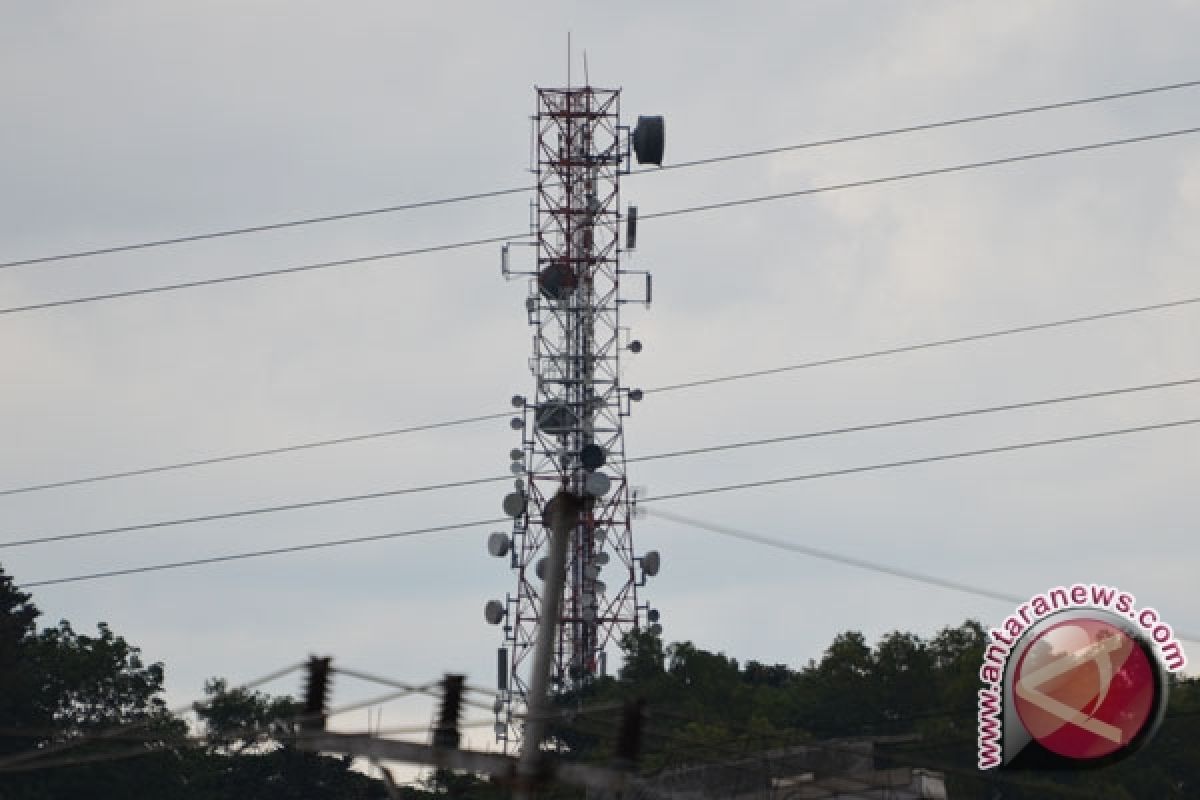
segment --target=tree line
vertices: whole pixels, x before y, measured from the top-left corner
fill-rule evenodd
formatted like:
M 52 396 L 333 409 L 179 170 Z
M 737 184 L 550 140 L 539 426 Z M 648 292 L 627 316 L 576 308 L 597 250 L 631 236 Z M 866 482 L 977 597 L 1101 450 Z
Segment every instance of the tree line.
M 872 645 L 858 632 L 839 633 L 820 657 L 797 666 L 736 659 L 686 641 L 667 644 L 647 632 L 633 633 L 622 642 L 625 658 L 620 672 L 558 698 L 558 715 L 548 731 L 560 757 L 612 765 L 622 754 L 622 715 L 633 702 L 642 710 L 635 765 L 645 775 L 699 763 L 719 762 L 783 746 L 865 736 L 888 737 L 876 750 L 877 765 L 924 767 L 944 772 L 951 798 L 1003 798 L 1014 800 L 1074 795 L 1127 800 L 1200 797 L 1200 680 L 1173 678 L 1167 717 L 1155 740 L 1132 758 L 1104 770 L 1064 773 L 980 774 L 976 768 L 976 700 L 986 631 L 970 619 L 927 638 L 896 630 Z M 302 707 L 294 698 L 232 688 L 217 677 L 206 684 L 206 701 L 195 705 L 199 731 L 167 709 L 163 696 L 165 668 L 101 622 L 94 632 L 80 633 L 67 621 L 39 628 L 40 610 L 0 568 L 0 800 L 55 800 L 62 798 L 185 800 L 386 800 L 390 795 L 383 783 L 352 768 L 352 759 L 303 752 L 290 745 Z M 419 786 L 398 789 L 403 800 L 454 797 L 482 800 L 509 796 L 508 789 L 476 776 L 438 772 Z M 547 790 L 546 797 L 582 797 L 572 789 Z

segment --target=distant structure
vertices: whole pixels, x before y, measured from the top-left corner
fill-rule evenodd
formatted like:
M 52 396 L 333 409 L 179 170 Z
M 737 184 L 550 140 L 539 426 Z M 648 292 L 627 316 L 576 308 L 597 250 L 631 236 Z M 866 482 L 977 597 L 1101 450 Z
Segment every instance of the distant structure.
M 620 260 L 636 243 L 636 207 L 623 216 L 620 209 L 620 176 L 629 172 L 634 155 L 641 164 L 662 165 L 664 128 L 662 117 L 640 117 L 634 130 L 620 124 L 620 90 L 587 87 L 537 90 L 531 170 L 537 175 L 536 198 L 531 204 L 531 241 L 505 244 L 501 269 L 506 278 L 527 276 L 529 291 L 524 307 L 533 332 L 533 395 L 513 397 L 512 429 L 520 435 L 520 446 L 510 451 L 514 490 L 504 498 L 503 509 L 513 518 L 512 531 L 491 533 L 487 547 L 492 556 L 507 559 L 516 576 L 516 592 L 485 604 L 486 621 L 503 627 L 504 643 L 498 653 L 497 739 L 506 743 L 519 741 L 529 685 L 529 667 L 540 620 L 542 581 L 545 575 L 548 529 L 543 513 L 548 499 L 562 488 L 589 499 L 570 535 L 562 609 L 557 625 L 550 684 L 554 692 L 570 691 L 607 672 L 606 647 L 645 625 L 659 634 L 658 612 L 639 602 L 638 589 L 660 569 L 658 552 L 635 553 L 632 531 L 634 493 L 627 481 L 623 422 L 643 393 L 620 384 L 621 353 L 639 353 L 643 347 L 621 324 L 621 306 L 631 302 L 651 303 L 652 283 L 648 272 L 623 269 Z M 536 258 L 524 271 L 509 264 L 514 243 L 535 249 Z M 620 240 L 622 220 L 626 224 L 624 249 Z

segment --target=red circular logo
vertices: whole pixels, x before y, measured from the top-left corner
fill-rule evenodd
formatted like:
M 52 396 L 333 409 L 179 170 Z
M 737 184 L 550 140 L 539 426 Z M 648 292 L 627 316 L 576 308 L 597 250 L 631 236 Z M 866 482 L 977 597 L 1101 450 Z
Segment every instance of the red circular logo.
M 1074 617 L 1040 631 L 1019 660 L 1014 673 L 1013 700 L 1019 718 L 1030 735 L 1045 748 L 1063 757 L 1083 760 L 1101 758 L 1128 746 L 1150 722 L 1157 693 L 1154 666 L 1140 645 L 1128 633 L 1101 619 Z

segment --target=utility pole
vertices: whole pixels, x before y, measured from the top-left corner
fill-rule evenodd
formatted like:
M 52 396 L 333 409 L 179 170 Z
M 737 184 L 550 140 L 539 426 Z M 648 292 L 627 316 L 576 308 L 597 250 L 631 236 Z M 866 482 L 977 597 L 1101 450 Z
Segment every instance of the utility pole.
M 553 654 L 565 579 L 565 563 L 570 535 L 578 519 L 582 503 L 575 497 L 561 490 L 549 503 L 546 510 L 550 525 L 549 561 L 543 586 L 542 618 L 536 642 L 525 732 L 518 769 L 518 792 L 514 794 L 515 800 L 529 800 L 532 796 L 529 787 L 538 771 L 546 719 L 550 708 L 549 693 Z

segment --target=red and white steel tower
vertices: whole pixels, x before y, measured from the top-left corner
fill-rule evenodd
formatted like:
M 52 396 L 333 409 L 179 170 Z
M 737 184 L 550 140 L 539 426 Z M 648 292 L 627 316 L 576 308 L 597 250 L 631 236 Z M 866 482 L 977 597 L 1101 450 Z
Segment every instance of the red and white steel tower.
M 504 499 L 504 509 L 513 519 L 512 531 L 492 533 L 487 544 L 492 555 L 508 558 L 517 578 L 516 593 L 486 604 L 486 620 L 504 627 L 504 646 L 500 648 L 496 735 L 502 742 L 520 739 L 535 638 L 542 629 L 555 635 L 550 682 L 553 691 L 569 691 L 606 672 L 606 647 L 648 622 L 656 633 L 658 613 L 638 601 L 638 588 L 660 568 L 656 551 L 637 556 L 632 537 L 633 495 L 626 473 L 623 421 L 643 393 L 621 385 L 620 354 L 642 350 L 621 324 L 621 308 L 625 303 L 651 301 L 650 273 L 621 268 L 622 255 L 634 247 L 636 208 L 623 216 L 620 209 L 620 176 L 629 172 L 634 154 L 640 164 L 661 164 L 664 139 L 662 117 L 641 117 L 634 131 L 620 124 L 620 90 L 587 87 L 537 90 L 531 167 L 537 178 L 530 230 L 537 261 L 527 271 L 509 268 L 510 245 L 505 245 L 501 267 L 506 277 L 528 275 L 527 320 L 534 330 L 531 366 L 535 384 L 532 396 L 514 396 L 513 429 L 521 433 L 521 446 L 511 451 L 514 491 Z M 545 505 L 562 488 L 587 500 L 569 536 L 564 593 L 558 625 L 539 627 L 549 534 Z M 621 244 L 621 221 L 626 223 L 624 249 Z

